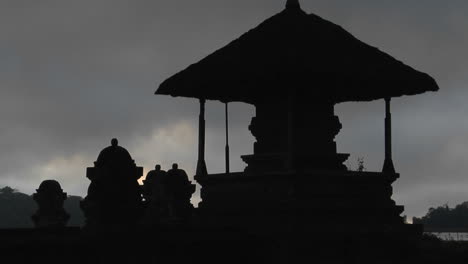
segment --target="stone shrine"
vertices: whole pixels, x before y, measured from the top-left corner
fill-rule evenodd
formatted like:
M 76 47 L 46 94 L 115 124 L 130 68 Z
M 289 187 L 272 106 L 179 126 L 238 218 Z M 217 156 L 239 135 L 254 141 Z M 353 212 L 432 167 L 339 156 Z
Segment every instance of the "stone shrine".
M 135 226 L 142 214 L 143 209 L 141 189 L 137 180 L 143 175 L 143 168 L 137 166 L 127 150 L 119 145 L 117 139 L 112 139 L 110 146 L 103 149 L 94 163 L 94 167 L 87 168 L 87 178 L 91 181 L 87 195 L 81 203 L 81 207 L 86 217 L 86 228 L 92 228 L 118 230 L 127 227 Z
M 38 205 L 38 209 L 36 213 L 31 217 L 34 223 L 37 228 L 58 228 L 65 227 L 70 217 L 70 215 L 65 211 L 64 207 L 64 202 L 67 198 L 67 193 L 63 192 L 62 188 L 58 182 L 54 180 L 46 180 L 41 183 L 39 187 L 33 195 L 33 199 Z

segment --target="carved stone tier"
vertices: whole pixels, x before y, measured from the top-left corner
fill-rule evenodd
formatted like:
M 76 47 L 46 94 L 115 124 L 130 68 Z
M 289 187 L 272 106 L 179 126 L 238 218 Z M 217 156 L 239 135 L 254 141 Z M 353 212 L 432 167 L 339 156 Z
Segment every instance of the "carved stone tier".
M 310 102 L 298 96 L 291 99 L 283 101 L 260 103 L 256 105 L 256 116 L 252 118 L 249 129 L 256 139 L 254 146 L 254 154 L 241 157 L 248 165 L 245 172 L 287 171 L 293 169 L 313 169 L 336 170 L 347 170 L 343 163 L 350 156 L 346 154 L 338 154 L 334 139 L 342 127 L 337 116 L 335 116 L 333 103 L 323 102 Z
M 365 233 L 406 232 L 411 228 L 404 224 L 403 219 L 400 215 L 403 211 L 403 206 L 396 205 L 392 198 L 392 189 L 391 185 L 400 175 L 392 173 L 309 171 L 298 173 L 292 171 L 287 173 L 270 173 L 251 175 L 243 173 L 238 173 L 211 175 L 196 178 L 202 187 L 201 191 L 202 203 L 198 206 L 202 221 L 214 225 L 220 225 L 245 228 L 251 231 L 264 234 L 293 232 L 293 230 L 311 233 L 319 232 L 321 228 L 326 228 L 338 234 L 358 234 Z M 413 227 L 415 236 L 419 234 L 419 227 Z

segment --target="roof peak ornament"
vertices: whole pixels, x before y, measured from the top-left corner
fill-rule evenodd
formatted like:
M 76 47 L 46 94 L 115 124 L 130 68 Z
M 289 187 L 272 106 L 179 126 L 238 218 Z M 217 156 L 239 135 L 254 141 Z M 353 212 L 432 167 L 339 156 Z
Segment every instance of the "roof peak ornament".
M 301 7 L 299 1 L 300 0 L 287 0 L 286 7 L 286 9 L 301 9 Z

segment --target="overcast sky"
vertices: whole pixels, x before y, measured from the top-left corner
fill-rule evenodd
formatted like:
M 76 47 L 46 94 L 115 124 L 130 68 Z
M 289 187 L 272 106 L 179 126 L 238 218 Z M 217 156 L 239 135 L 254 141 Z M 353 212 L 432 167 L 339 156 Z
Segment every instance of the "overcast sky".
M 57 179 L 68 194 L 85 195 L 89 180 L 85 177 L 86 167 L 92 166 L 100 150 L 109 145 L 111 137 L 117 137 L 122 145 L 128 149 L 138 165 L 145 167 L 145 173 L 159 163 L 166 169 L 175 161 L 192 176 L 196 163 L 198 105 L 195 100 L 153 95 L 159 84 L 167 78 L 223 46 L 284 8 L 285 0 L 55 0 L 0 0 L 0 186 L 8 185 L 27 193 L 33 193 L 43 179 Z M 401 177 L 394 185 L 394 199 L 407 208 L 404 214 L 422 216 L 429 207 L 447 203 L 452 206 L 468 199 L 468 91 L 466 87 L 468 83 L 468 1 L 464 0 L 403 0 L 302 0 L 302 8 L 309 13 L 314 13 L 342 26 L 358 38 L 385 51 L 405 63 L 434 77 L 441 87 L 441 92 L 393 99 L 394 164 Z M 380 171 L 383 161 L 383 146 L 384 102 L 377 101 L 368 103 L 348 103 L 335 106 L 343 127 L 337 139 L 339 152 L 352 154 L 347 166 L 356 169 L 358 157 L 363 157 L 367 171 Z M 231 105 L 231 153 L 233 170 L 241 171 L 244 167 L 239 155 L 252 153 L 253 138 L 247 128 L 254 111 L 252 106 L 240 103 Z M 224 171 L 223 104 L 207 102 L 207 165 L 210 173 Z

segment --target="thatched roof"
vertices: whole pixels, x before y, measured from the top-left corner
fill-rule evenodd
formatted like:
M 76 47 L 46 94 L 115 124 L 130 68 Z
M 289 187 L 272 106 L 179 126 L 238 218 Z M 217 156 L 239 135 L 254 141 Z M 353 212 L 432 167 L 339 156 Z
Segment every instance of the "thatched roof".
M 433 78 L 406 65 L 376 48 L 361 42 L 341 27 L 313 14 L 306 14 L 295 1 L 290 0 L 285 10 L 261 23 L 261 24 L 212 54 L 171 77 L 162 83 L 155 94 L 199 98 L 226 102 L 237 101 L 253 103 L 273 97 L 281 98 L 291 92 L 309 97 L 311 101 L 316 100 L 330 100 L 334 102 L 357 101 L 367 101 L 390 97 L 419 94 L 440 89 Z

